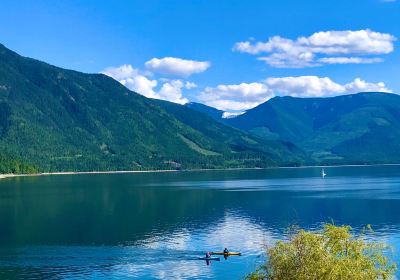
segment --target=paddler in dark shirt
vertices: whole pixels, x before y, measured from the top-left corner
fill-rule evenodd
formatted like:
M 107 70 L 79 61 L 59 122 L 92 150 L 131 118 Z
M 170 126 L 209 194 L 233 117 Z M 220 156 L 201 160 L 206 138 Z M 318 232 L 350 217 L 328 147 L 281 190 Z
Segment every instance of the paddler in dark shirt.
M 226 247 L 223 251 L 224 255 L 224 258 L 226 261 L 229 255 L 228 253 L 229 253 L 228 249 Z

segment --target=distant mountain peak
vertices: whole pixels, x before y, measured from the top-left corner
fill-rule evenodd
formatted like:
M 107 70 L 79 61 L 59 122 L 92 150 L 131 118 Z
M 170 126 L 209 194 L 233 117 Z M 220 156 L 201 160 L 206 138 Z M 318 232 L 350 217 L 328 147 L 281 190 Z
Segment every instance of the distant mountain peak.
M 194 103 L 184 106 L 147 98 L 130 91 L 114 79 L 102 74 L 87 74 L 56 67 L 43 62 L 18 55 L 1 45 L 0 50 L 0 155 L 6 155 L 7 162 L 15 158 L 38 167 L 40 171 L 73 171 L 159 169 L 175 169 L 239 167 L 261 167 L 302 162 L 305 158 L 301 151 L 282 141 L 266 141 L 220 123 L 190 107 L 202 108 L 222 117 L 223 112 L 213 108 Z
M 237 117 L 245 113 L 245 111 L 241 112 L 224 112 L 222 116 L 223 119 L 229 119 Z
M 235 118 L 224 120 L 227 124 L 267 139 L 279 139 L 291 142 L 309 152 L 313 160 L 324 163 L 328 162 L 333 164 L 340 163 L 400 163 L 400 142 L 393 140 L 400 136 L 400 96 L 392 93 L 376 92 L 362 92 L 354 94 L 322 98 L 308 98 L 286 97 L 274 98 L 254 108 Z M 388 143 L 388 139 L 395 141 Z

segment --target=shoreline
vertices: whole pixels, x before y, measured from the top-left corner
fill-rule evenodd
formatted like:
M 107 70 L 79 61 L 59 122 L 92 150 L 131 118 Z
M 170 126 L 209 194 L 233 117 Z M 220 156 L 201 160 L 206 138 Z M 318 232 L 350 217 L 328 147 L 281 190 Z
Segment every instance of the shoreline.
M 137 173 L 155 173 L 174 172 L 178 172 L 182 170 L 118 170 L 116 171 L 76 171 L 54 172 L 45 172 L 41 173 L 23 174 L 0 174 L 0 179 L 19 177 L 27 177 L 46 176 L 67 175 L 72 175 L 93 174 L 116 174 Z
M 350 167 L 358 167 L 381 166 L 400 166 L 400 163 L 394 163 L 392 164 L 369 164 L 365 165 L 357 164 L 353 165 L 349 164 L 347 165 L 319 165 L 284 167 L 286 166 L 281 167 L 253 168 L 226 168 L 204 169 L 176 170 L 128 170 L 106 171 L 76 171 L 54 172 L 48 172 L 28 174 L 0 174 L 0 180 L 2 179 L 20 177 L 27 177 L 46 176 L 69 175 L 86 175 L 95 174 L 118 174 L 141 173 L 152 173 L 187 172 L 214 171 L 221 171 L 260 170 L 278 169 L 315 168 L 327 168 Z

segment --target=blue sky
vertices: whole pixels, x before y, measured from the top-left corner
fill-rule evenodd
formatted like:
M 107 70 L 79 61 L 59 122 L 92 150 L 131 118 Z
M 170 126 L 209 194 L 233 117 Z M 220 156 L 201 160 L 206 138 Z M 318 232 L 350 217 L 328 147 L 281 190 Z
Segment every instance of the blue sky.
M 1 0 L 0 5 L 0 43 L 23 55 L 36 58 L 58 66 L 85 72 L 103 72 L 122 82 L 128 87 L 150 97 L 161 98 L 180 103 L 198 101 L 228 111 L 240 111 L 248 109 L 277 95 L 307 96 L 329 96 L 367 90 L 376 90 L 400 92 L 400 80 L 398 76 L 400 65 L 399 42 L 400 34 L 400 1 L 366 0 L 354 1 L 235 1 L 231 0 L 207 1 L 125 1 L 39 0 L 33 1 Z

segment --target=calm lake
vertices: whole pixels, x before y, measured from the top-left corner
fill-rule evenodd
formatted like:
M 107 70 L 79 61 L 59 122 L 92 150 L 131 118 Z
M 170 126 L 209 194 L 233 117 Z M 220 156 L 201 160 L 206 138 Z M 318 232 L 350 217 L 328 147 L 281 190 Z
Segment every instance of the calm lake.
M 339 167 L 325 168 L 326 178 L 321 178 L 321 168 L 308 168 L 224 171 L 119 174 L 67 175 L 12 178 L 0 180 L 0 279 L 124 279 L 128 278 L 147 279 L 241 279 L 264 260 L 264 248 L 287 235 L 289 227 L 296 225 L 307 228 L 319 228 L 321 222 L 333 221 L 337 224 L 349 224 L 357 230 L 370 223 L 375 231 L 372 237 L 388 243 L 394 247 L 394 257 L 400 264 L 400 166 L 373 166 L 369 167 Z M 221 251 L 225 246 L 234 251 L 241 251 L 243 255 L 209 263 L 196 259 L 207 251 Z

